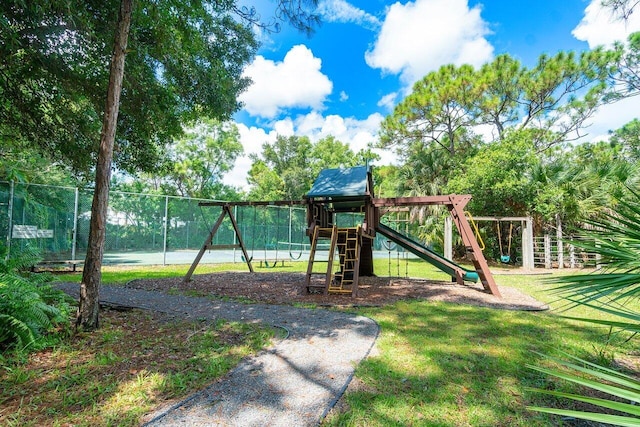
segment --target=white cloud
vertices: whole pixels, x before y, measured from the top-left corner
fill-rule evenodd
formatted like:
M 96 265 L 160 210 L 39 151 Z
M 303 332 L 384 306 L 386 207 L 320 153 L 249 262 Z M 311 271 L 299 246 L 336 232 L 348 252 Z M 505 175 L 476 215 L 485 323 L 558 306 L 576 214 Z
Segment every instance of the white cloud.
M 581 139 L 581 141 L 591 141 L 608 140 L 608 132 L 619 128 L 638 117 L 638 111 L 640 111 L 640 97 L 635 96 L 610 104 L 601 107 L 594 115 L 590 121 L 591 125 L 586 128 L 587 136 Z
M 326 75 L 321 72 L 321 60 L 313 55 L 312 51 L 303 45 L 295 45 L 285 56 L 281 63 L 266 59 L 262 56 L 257 56 L 253 62 L 245 68 L 243 75 L 249 77 L 253 80 L 253 84 L 240 96 L 240 100 L 246 104 L 244 108 L 250 115 L 270 118 L 275 117 L 282 109 L 298 107 L 303 108 L 322 109 L 323 103 L 333 88 L 333 84 Z
M 372 114 L 363 120 L 356 119 L 352 117 L 346 118 L 336 115 L 323 116 L 315 111 L 306 115 L 297 117 L 294 121 L 296 135 L 307 136 L 314 142 L 331 135 L 342 142 L 347 143 L 354 152 L 367 148 L 368 144 L 376 141 L 380 124 L 384 117 L 378 113 Z
M 409 86 L 429 72 L 449 63 L 460 65 L 467 63 L 476 66 L 483 64 L 492 58 L 494 49 L 484 37 L 489 33 L 487 23 L 480 17 L 481 9 L 477 6 L 470 9 L 466 0 L 417 0 L 406 4 L 396 3 L 387 9 L 387 15 L 377 39 L 372 49 L 365 54 L 367 65 L 394 74 L 400 73 L 404 85 Z
M 343 102 L 348 100 L 349 98 L 349 96 L 345 91 L 341 91 L 340 94 L 340 101 L 342 101 Z
M 616 41 L 626 41 L 629 34 L 636 31 L 640 31 L 640 13 L 632 13 L 627 21 L 617 18 L 610 9 L 601 6 L 602 0 L 592 0 L 590 4 L 586 7 L 584 16 L 578 26 L 571 32 L 576 39 L 588 42 L 590 49 L 601 45 L 610 46 Z
M 384 96 L 378 101 L 377 106 L 385 108 L 390 111 L 394 109 L 398 96 L 398 92 L 393 92 Z
M 317 11 L 322 17 L 324 21 L 328 22 L 351 23 L 357 24 L 365 28 L 374 30 L 380 27 L 380 21 L 374 16 L 358 8 L 343 0 L 324 0 L 319 3 Z
M 243 124 L 237 124 L 239 130 L 241 141 L 244 147 L 245 155 L 237 159 L 233 170 L 224 177 L 223 183 L 247 189 L 247 174 L 251 166 L 251 161 L 248 156 L 251 153 L 260 153 L 265 142 L 273 143 L 278 135 L 289 136 L 293 135 L 306 136 L 313 142 L 331 135 L 343 143 L 347 143 L 354 152 L 367 148 L 369 144 L 377 140 L 377 135 L 383 117 L 380 113 L 375 113 L 362 120 L 351 117 L 346 118 L 336 115 L 325 116 L 315 111 L 295 118 L 287 118 L 270 123 L 267 129 L 255 127 L 248 127 Z M 381 164 L 393 164 L 396 160 L 395 154 L 387 151 L 373 150 L 382 156 Z
M 247 174 L 251 167 L 251 160 L 249 157 L 250 154 L 259 154 L 262 150 L 262 145 L 267 142 L 271 143 L 275 141 L 277 136 L 277 130 L 272 130 L 268 132 L 261 128 L 255 127 L 248 127 L 241 123 L 236 123 L 240 136 L 240 140 L 244 148 L 244 154 L 236 159 L 233 169 L 223 176 L 223 183 L 231 186 L 243 188 L 247 188 Z

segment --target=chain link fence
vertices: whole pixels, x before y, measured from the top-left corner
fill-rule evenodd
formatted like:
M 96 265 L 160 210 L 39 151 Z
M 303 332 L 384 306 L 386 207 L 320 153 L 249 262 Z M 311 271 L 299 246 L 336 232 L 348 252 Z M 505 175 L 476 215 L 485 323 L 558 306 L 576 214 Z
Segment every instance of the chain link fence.
M 169 196 L 111 191 L 107 218 L 104 264 L 188 264 L 192 262 L 221 213 L 221 207 L 200 207 L 198 203 L 206 200 Z M 86 255 L 93 191 L 79 188 L 4 182 L 0 182 L 0 245 L 5 246 L 9 253 L 28 247 L 37 247 L 46 261 L 82 261 Z M 309 246 L 306 236 L 306 212 L 303 207 L 273 206 L 257 207 L 236 205 L 234 212 L 245 244 L 251 256 L 259 258 L 287 258 L 298 259 Z M 206 252 L 202 262 L 242 262 L 240 250 Z M 237 239 L 227 216 L 215 236 L 213 244 L 237 244 Z
M 195 199 L 172 196 L 111 191 L 107 219 L 103 264 L 132 264 L 191 264 L 222 212 L 219 206 L 199 206 L 200 202 L 213 200 Z M 86 257 L 93 193 L 91 189 L 20 183 L 0 182 L 0 248 L 5 246 L 9 253 L 28 247 L 37 247 L 47 263 L 81 263 Z M 308 260 L 310 242 L 306 232 L 306 208 L 301 206 L 234 206 L 232 209 L 250 258 L 257 260 Z M 200 263 L 244 262 L 240 249 L 206 251 Z M 374 241 L 374 257 L 391 259 L 400 253 L 403 257 L 413 257 L 378 235 Z M 238 243 L 229 218 L 225 217 L 213 240 L 212 245 L 234 245 Z M 355 226 L 363 221 L 362 213 L 341 213 L 336 215 L 336 222 L 343 227 Z M 328 250 L 328 243 L 322 242 L 317 249 Z M 403 222 L 401 231 L 406 233 L 410 230 Z

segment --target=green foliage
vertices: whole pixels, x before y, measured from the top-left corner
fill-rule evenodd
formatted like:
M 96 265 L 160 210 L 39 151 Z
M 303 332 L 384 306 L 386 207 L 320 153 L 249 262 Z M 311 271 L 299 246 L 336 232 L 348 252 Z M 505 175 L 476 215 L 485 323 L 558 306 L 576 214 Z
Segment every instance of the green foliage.
M 380 158 L 370 150 L 364 150 L 354 153 L 347 144 L 340 141 L 331 136 L 321 139 L 314 144 L 306 137 L 293 136 L 287 137 L 278 135 L 274 143 L 263 143 L 261 156 L 251 155 L 252 166 L 249 172 L 248 181 L 251 187 L 249 198 L 253 200 L 276 200 L 280 199 L 295 200 L 301 199 L 309 190 L 320 171 L 327 168 L 350 167 L 361 165 Z
M 611 131 L 610 143 L 612 147 L 617 149 L 616 152 L 618 158 L 627 160 L 631 162 L 636 162 L 640 161 L 640 120 L 634 119 L 622 127 L 612 132 Z
M 622 402 L 615 400 L 598 398 L 584 395 L 531 388 L 527 390 L 564 399 L 568 399 L 578 402 L 586 403 L 602 410 L 616 411 L 624 415 L 552 408 L 529 406 L 531 410 L 614 425 L 625 426 L 637 426 L 640 415 L 640 409 L 637 404 L 640 403 L 640 382 L 637 378 L 618 372 L 570 355 L 565 354 L 566 358 L 573 359 L 574 363 L 555 358 L 546 357 L 560 365 L 562 369 L 549 369 L 531 365 L 526 365 L 530 368 L 544 374 L 554 376 L 583 387 L 605 393 L 631 403 Z
M 4 102 L 0 103 L 0 141 L 29 141 L 57 159 L 65 159 L 77 172 L 86 173 L 94 162 L 104 105 L 119 0 L 96 2 L 35 0 L 30 2 L 8 1 L 0 6 L 3 18 L 0 22 L 0 56 L 6 59 L 0 66 L 0 93 Z M 228 118 L 240 107 L 236 97 L 250 82 L 241 76 L 243 67 L 255 52 L 256 42 L 249 23 L 242 24 L 235 16 L 235 2 L 205 1 L 190 2 L 157 2 L 152 5 L 136 1 L 129 38 L 114 161 L 124 170 L 153 170 L 158 164 L 161 146 L 182 132 L 181 123 L 200 117 Z
M 599 300 L 606 303 L 623 302 L 631 298 L 640 299 L 640 203 L 640 196 L 635 195 L 628 200 L 621 201 L 615 208 L 615 213 L 610 211 L 587 223 L 591 225 L 592 230 L 582 232 L 585 239 L 576 240 L 573 244 L 590 252 L 598 254 L 600 258 L 599 262 L 603 267 L 604 271 L 597 274 L 568 276 L 559 280 L 562 285 L 555 291 L 572 301 L 582 303 L 588 303 Z
M 613 51 L 613 55 L 615 59 L 615 72 L 612 72 L 610 76 L 611 83 L 614 89 L 608 96 L 614 100 L 636 95 L 640 92 L 640 76 L 638 72 L 640 65 L 640 31 L 629 35 L 627 44 L 616 43 Z M 638 2 L 633 2 L 635 6 Z
M 231 170 L 236 159 L 243 151 L 237 126 L 230 122 L 221 122 L 215 119 L 202 119 L 195 122 L 185 129 L 185 134 L 176 139 L 172 145 L 164 150 L 162 164 L 156 171 L 136 174 L 134 179 L 112 180 L 113 187 L 120 190 L 142 193 L 151 193 L 205 199 L 220 199 L 227 200 L 237 198 L 237 191 L 222 182 L 223 175 Z
M 575 137 L 586 121 L 604 101 L 608 90 L 605 83 L 612 67 L 613 53 L 599 50 L 577 54 L 570 52 L 561 52 L 553 56 L 541 55 L 535 67 L 527 68 L 508 55 L 501 55 L 477 70 L 468 65 L 456 66 L 446 65 L 428 74 L 414 85 L 412 91 L 381 124 L 379 147 L 386 148 L 395 147 L 406 168 L 403 193 L 419 195 L 440 194 L 455 175 L 468 182 L 463 176 L 470 167 L 478 174 L 479 166 L 469 159 L 485 144 L 519 141 L 529 147 L 516 146 L 521 155 L 523 149 L 538 154 Z M 519 194 L 514 194 L 511 203 L 521 209 L 533 202 L 532 198 L 514 201 Z M 508 187 L 504 178 L 494 177 Z M 484 136 L 475 133 L 482 127 Z M 458 182 L 455 187 L 470 187 Z M 506 172 L 519 174 L 518 170 Z M 507 206 L 505 211 L 516 207 Z M 486 194 L 487 199 L 493 196 Z
M 566 299 L 574 306 L 585 306 L 607 314 L 607 319 L 572 317 L 568 318 L 632 333 L 630 340 L 640 331 L 640 315 L 629 306 L 639 301 L 640 293 L 640 196 L 634 194 L 631 199 L 620 202 L 615 211 L 589 222 L 594 229 L 583 234 L 588 240 L 576 241 L 576 245 L 599 255 L 605 271 L 590 275 L 570 275 L 556 280 L 560 285 L 554 291 Z M 611 398 L 594 398 L 583 393 L 564 393 L 552 390 L 533 389 L 534 391 L 576 401 L 588 403 L 596 407 L 595 412 L 583 410 L 569 410 L 536 406 L 529 408 L 537 411 L 624 426 L 638 425 L 639 411 L 636 404 L 640 402 L 640 382 L 635 378 L 566 354 L 578 364 L 555 359 L 560 366 L 555 368 L 529 367 L 545 374 L 561 378 L 570 382 L 611 395 Z M 610 410 L 617 411 L 623 415 L 610 414 Z M 632 404 L 622 403 L 619 399 L 632 402 Z
M 44 335 L 56 325 L 67 323 L 71 308 L 69 303 L 63 292 L 55 289 L 51 285 L 52 276 L 45 274 L 28 274 L 28 269 L 39 261 L 36 251 L 30 250 L 25 250 L 5 260 L 3 255 L 0 264 L 0 349 L 15 348 L 19 350 L 38 348 L 44 341 Z
M 198 123 L 179 140 L 172 149 L 168 162 L 170 166 L 169 178 L 179 194 L 186 197 L 207 198 L 215 198 L 221 186 L 222 175 L 231 170 L 238 155 L 242 154 L 243 149 L 237 127 L 230 123 L 225 124 L 212 120 L 206 120 Z
M 477 97 L 475 83 L 474 68 L 466 64 L 458 68 L 452 65 L 446 65 L 435 71 L 428 74 L 421 80 L 415 83 L 411 94 L 396 106 L 392 115 L 386 117 L 381 126 L 380 139 L 380 146 L 385 147 L 397 146 L 400 156 L 405 146 L 414 142 L 435 143 L 453 156 L 458 147 L 458 132 L 473 125 L 477 118 L 477 111 L 472 104 Z
M 609 72 L 613 54 L 599 50 L 594 50 L 577 55 L 572 52 L 560 52 L 554 56 L 541 55 L 536 65 L 530 69 L 525 68 L 516 60 L 504 54 L 477 70 L 467 64 L 459 67 L 446 65 L 428 74 L 414 85 L 412 93 L 397 106 L 392 114 L 383 121 L 380 134 L 380 145 L 384 147 L 396 146 L 402 148 L 415 142 L 435 143 L 445 149 L 451 155 L 455 154 L 459 140 L 459 130 L 479 125 L 489 125 L 494 139 L 501 139 L 507 129 L 529 130 L 532 144 L 540 150 L 567 139 L 569 135 L 582 127 L 584 122 L 603 101 L 606 91 L 605 82 Z
M 534 200 L 535 189 L 530 178 L 532 170 L 539 160 L 530 142 L 529 136 L 530 132 L 522 131 L 506 132 L 502 140 L 483 146 L 475 156 L 469 158 L 462 167 L 465 173 L 460 173 L 450 180 L 446 188 L 447 192 L 462 194 L 472 194 L 473 198 L 469 206 L 470 211 L 491 215 L 506 216 L 521 215 L 530 211 L 531 206 L 526 205 L 528 201 Z

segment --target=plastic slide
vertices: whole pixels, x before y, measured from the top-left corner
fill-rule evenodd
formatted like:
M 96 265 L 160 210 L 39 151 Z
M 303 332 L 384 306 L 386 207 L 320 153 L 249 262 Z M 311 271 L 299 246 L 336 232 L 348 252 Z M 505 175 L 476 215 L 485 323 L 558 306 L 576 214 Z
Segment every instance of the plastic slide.
M 457 272 L 461 272 L 464 280 L 468 281 L 477 282 L 479 277 L 477 272 L 472 270 L 468 270 L 460 266 L 452 261 L 447 259 L 423 245 L 400 233 L 399 233 L 383 224 L 379 224 L 376 230 L 381 234 L 423 260 L 428 262 L 455 278 Z

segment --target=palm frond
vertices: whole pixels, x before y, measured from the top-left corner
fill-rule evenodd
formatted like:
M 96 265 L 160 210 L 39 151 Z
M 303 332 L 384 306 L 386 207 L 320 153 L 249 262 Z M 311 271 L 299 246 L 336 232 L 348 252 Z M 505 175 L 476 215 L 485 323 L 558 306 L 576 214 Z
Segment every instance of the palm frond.
M 640 331 L 640 314 L 626 307 L 628 303 L 640 297 L 640 202 L 640 196 L 631 191 L 636 200 L 620 201 L 614 212 L 610 210 L 600 217 L 589 221 L 592 229 L 582 234 L 586 239 L 573 242 L 575 246 L 597 254 L 604 268 L 597 273 L 559 277 L 554 282 L 559 285 L 552 291 L 567 300 L 569 308 L 582 305 L 606 314 L 604 319 L 584 318 L 564 316 L 566 318 L 636 333 Z M 557 377 L 574 384 L 610 395 L 610 399 L 593 397 L 550 390 L 528 389 L 535 392 L 590 404 L 601 410 L 617 411 L 625 415 L 531 406 L 531 410 L 621 426 L 639 426 L 640 408 L 640 383 L 638 379 L 599 365 L 565 354 L 572 362 L 546 356 L 561 367 L 553 369 L 530 365 L 529 368 L 548 375 Z
M 599 398 L 575 394 L 535 388 L 528 388 L 528 391 L 560 397 L 579 402 L 587 403 L 600 408 L 611 410 L 630 415 L 620 415 L 534 406 L 528 406 L 528 409 L 540 412 L 573 417 L 580 419 L 589 420 L 623 426 L 638 426 L 638 416 L 640 416 L 640 407 L 636 404 L 640 403 L 640 382 L 635 378 L 570 355 L 564 355 L 580 364 L 574 363 L 548 356 L 546 358 L 560 365 L 560 368 L 551 369 L 528 364 L 529 368 L 548 375 L 557 377 L 574 384 L 614 396 L 625 401 Z

